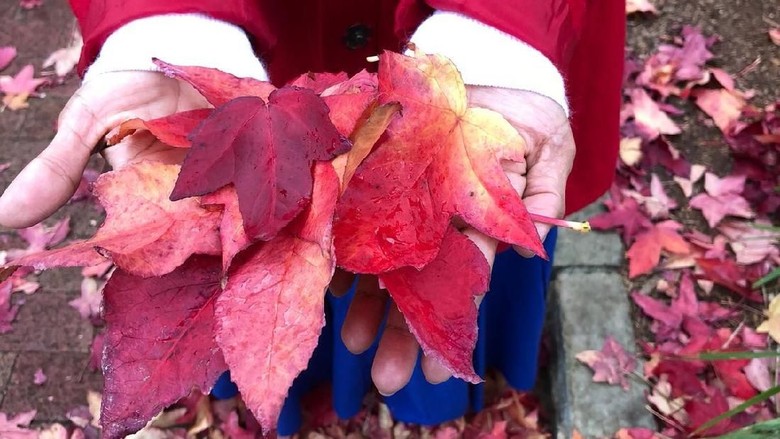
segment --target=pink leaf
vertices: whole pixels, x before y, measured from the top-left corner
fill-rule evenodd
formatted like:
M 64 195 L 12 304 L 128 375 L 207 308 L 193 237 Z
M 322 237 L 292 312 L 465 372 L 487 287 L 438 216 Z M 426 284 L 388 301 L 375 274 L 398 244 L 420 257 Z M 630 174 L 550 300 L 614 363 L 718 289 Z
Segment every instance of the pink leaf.
M 593 351 L 595 350 L 584 351 L 576 355 L 576 358 L 590 367 L 594 372 L 593 382 L 606 382 L 610 384 L 620 384 L 624 389 L 628 390 L 629 386 L 627 375 L 633 372 L 637 368 L 637 363 L 635 359 L 627 354 L 623 348 L 612 336 L 608 336 L 606 339 L 601 351 Z
M 6 68 L 13 60 L 17 56 L 17 51 L 15 47 L 11 46 L 0 47 L 0 71 Z

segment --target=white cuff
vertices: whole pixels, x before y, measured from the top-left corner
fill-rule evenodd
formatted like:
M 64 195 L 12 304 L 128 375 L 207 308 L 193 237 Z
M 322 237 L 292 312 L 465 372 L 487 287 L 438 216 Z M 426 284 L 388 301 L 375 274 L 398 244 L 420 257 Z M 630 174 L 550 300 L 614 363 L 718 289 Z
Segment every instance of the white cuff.
M 199 14 L 189 13 L 187 14 L 170 14 L 146 17 L 129 22 L 110 35 L 105 42 L 96 61 L 90 66 L 84 78 L 84 83 L 100 74 L 110 72 L 139 70 L 144 71 L 160 71 L 152 62 L 153 56 L 166 62 L 179 65 L 191 65 L 216 68 L 239 77 L 251 77 L 261 80 L 268 80 L 268 75 L 265 69 L 254 53 L 248 38 L 242 29 L 237 26 Z
M 550 98 L 559 103 L 568 116 L 568 108 L 563 77 L 551 61 L 535 48 L 512 36 L 464 15 L 447 11 L 437 11 L 420 25 L 410 40 L 424 53 L 436 53 L 449 57 L 459 70 L 466 84 L 491 86 L 532 91 Z

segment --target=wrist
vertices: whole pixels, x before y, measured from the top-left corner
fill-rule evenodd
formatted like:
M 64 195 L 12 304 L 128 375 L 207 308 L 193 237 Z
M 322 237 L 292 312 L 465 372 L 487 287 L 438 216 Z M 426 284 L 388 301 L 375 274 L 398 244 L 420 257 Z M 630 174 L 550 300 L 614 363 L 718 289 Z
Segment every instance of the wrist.
M 120 28 L 107 38 L 98 57 L 85 74 L 84 83 L 103 73 L 123 71 L 160 71 L 151 59 L 158 58 L 170 63 L 180 65 L 193 65 L 216 68 L 239 77 L 251 77 L 261 80 L 269 79 L 265 69 L 254 53 L 248 38 L 240 27 L 199 14 L 170 14 L 147 17 L 131 21 Z
M 424 53 L 436 53 L 449 57 L 459 70 L 466 84 L 471 85 L 488 86 L 530 91 L 547 97 L 559 104 L 567 116 L 568 108 L 563 77 L 553 63 L 539 51 L 515 37 L 461 14 L 452 12 L 438 11 L 421 24 L 410 40 Z

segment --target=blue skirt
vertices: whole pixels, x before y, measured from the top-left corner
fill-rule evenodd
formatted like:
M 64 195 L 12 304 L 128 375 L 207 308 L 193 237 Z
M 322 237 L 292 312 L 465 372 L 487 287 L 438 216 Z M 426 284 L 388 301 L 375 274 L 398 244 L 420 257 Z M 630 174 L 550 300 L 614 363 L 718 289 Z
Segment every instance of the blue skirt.
M 545 308 L 546 294 L 551 274 L 557 231 L 553 228 L 544 243 L 551 260 L 547 261 L 537 257 L 526 259 L 509 249 L 496 256 L 489 289 L 480 307 L 478 340 L 474 357 L 475 371 L 483 377 L 489 367 L 501 371 L 510 385 L 519 390 L 530 390 L 534 387 Z M 354 293 L 354 288 L 340 299 L 328 294 L 326 301 L 326 325 L 307 368 L 295 380 L 283 407 L 278 424 L 278 435 L 291 435 L 298 431 L 302 424 L 301 400 L 310 390 L 325 382 L 331 382 L 334 409 L 341 418 L 353 417 L 360 410 L 365 395 L 372 390 L 371 366 L 378 342 L 361 355 L 354 355 L 347 350 L 340 338 L 341 328 Z M 395 419 L 408 423 L 431 425 L 458 418 L 471 410 L 480 410 L 483 405 L 483 385 L 473 385 L 456 378 L 434 385 L 427 382 L 418 361 L 409 384 L 395 394 L 384 399 Z M 220 377 L 211 393 L 218 398 L 229 398 L 238 393 L 227 372 Z

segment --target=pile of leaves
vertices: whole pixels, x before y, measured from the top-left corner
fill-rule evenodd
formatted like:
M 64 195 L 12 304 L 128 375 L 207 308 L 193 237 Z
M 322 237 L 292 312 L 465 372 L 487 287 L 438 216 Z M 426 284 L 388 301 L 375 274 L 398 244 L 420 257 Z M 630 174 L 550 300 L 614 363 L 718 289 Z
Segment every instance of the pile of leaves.
M 221 373 L 229 368 L 247 407 L 265 429 L 273 429 L 290 384 L 307 364 L 324 324 L 324 295 L 336 267 L 355 274 L 376 275 L 398 307 L 424 351 L 457 376 L 473 383 L 482 381 L 471 365 L 477 330 L 475 297 L 486 291 L 490 266 L 479 248 L 455 227 L 455 218 L 503 242 L 545 254 L 532 220 L 502 170 L 501 160 L 524 161 L 524 139 L 497 113 L 467 106 L 465 87 L 455 67 L 441 56 L 382 54 L 377 74 L 339 75 L 305 75 L 279 90 L 265 82 L 237 78 L 215 70 L 156 63 L 168 75 L 190 83 L 214 106 L 153 120 L 129 120 L 109 136 L 113 144 L 143 128 L 173 148 L 189 148 L 183 165 L 141 161 L 98 177 L 92 191 L 106 211 L 106 220 L 93 238 L 14 259 L 8 265 L 41 269 L 66 266 L 105 267 L 108 261 L 117 267 L 103 289 L 103 318 L 106 324 L 102 365 L 105 383 L 100 419 L 105 437 L 118 437 L 139 430 L 162 409 L 189 394 L 193 387 L 208 391 Z
M 718 38 L 703 36 L 697 28 L 686 26 L 672 44 L 662 44 L 647 59 L 628 58 L 620 159 L 615 182 L 604 205 L 607 211 L 590 219 L 594 229 L 618 230 L 627 248 L 628 278 L 635 289 L 630 296 L 640 313 L 641 349 L 646 361 L 642 376 L 632 375 L 637 364 L 611 339 L 602 350 L 585 352 L 578 358 L 596 370 L 595 380 L 627 386 L 629 378 L 639 378 L 649 386 L 647 399 L 661 426 L 660 434 L 644 429 L 622 430 L 617 437 L 639 439 L 658 437 L 678 438 L 719 435 L 777 417 L 777 367 L 764 332 L 780 342 L 777 302 L 762 316 L 771 295 L 778 293 L 776 279 L 780 257 L 780 230 L 776 227 L 780 193 L 780 102 L 758 108 L 751 104 L 752 92 L 738 89 L 731 74 L 709 64 L 714 56 L 710 49 Z M 674 118 L 694 106 L 704 113 L 701 122 L 718 128 L 729 151 L 730 169 L 719 175 L 699 164 L 690 162 L 673 143 L 683 129 Z

